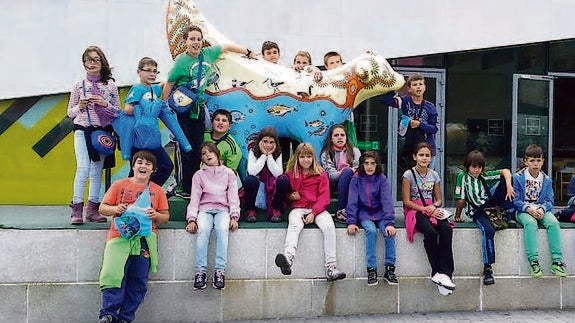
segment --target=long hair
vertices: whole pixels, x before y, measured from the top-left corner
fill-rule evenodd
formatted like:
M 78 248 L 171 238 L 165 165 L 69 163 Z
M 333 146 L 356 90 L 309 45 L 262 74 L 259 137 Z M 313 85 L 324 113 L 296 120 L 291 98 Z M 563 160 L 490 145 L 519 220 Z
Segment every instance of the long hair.
M 311 173 L 318 175 L 323 172 L 323 168 L 319 164 L 315 151 L 312 145 L 308 143 L 300 143 L 297 147 L 294 153 L 290 158 L 286 167 L 287 171 L 293 170 L 294 176 L 295 178 L 299 177 L 301 171 L 301 167 L 298 161 L 300 155 L 311 155 L 312 157 Z
M 366 151 L 360 156 L 359 161 L 358 174 L 361 176 L 365 176 L 367 175 L 365 169 L 364 163 L 367 158 L 372 158 L 374 159 L 376 164 L 376 168 L 374 174 L 372 175 L 378 176 L 382 174 L 383 172 L 383 168 L 381 164 L 380 158 L 378 153 L 374 151 Z
M 200 154 L 201 156 L 201 151 L 205 148 L 206 148 L 211 152 L 215 153 L 216 156 L 218 160 L 218 165 L 222 165 L 222 162 L 220 152 L 219 150 L 215 144 L 211 142 L 204 142 L 200 147 Z
M 101 66 L 100 75 L 102 83 L 107 84 L 109 79 L 115 81 L 112 75 L 112 70 L 106 57 L 103 52 L 99 47 L 95 46 L 90 46 L 85 49 L 82 55 L 82 61 L 84 65 L 88 59 L 90 59 L 89 52 L 96 52 L 99 57 L 101 62 Z
M 345 145 L 347 161 L 349 165 L 353 165 L 354 159 L 354 147 L 350 140 L 349 141 L 349 136 L 343 124 L 336 124 L 330 128 L 328 135 L 325 141 L 322 149 L 322 153 L 324 152 L 328 152 L 330 159 L 335 162 L 335 150 L 333 147 L 332 136 L 335 129 L 342 129 L 346 135 L 346 141 Z
M 260 141 L 265 137 L 270 137 L 274 139 L 276 147 L 272 154 L 273 158 L 276 159 L 282 154 L 277 131 L 274 127 L 268 126 L 270 127 L 264 127 L 260 132 L 256 138 L 255 143 L 253 148 L 253 152 L 256 158 L 260 157 L 262 153 L 259 147 Z

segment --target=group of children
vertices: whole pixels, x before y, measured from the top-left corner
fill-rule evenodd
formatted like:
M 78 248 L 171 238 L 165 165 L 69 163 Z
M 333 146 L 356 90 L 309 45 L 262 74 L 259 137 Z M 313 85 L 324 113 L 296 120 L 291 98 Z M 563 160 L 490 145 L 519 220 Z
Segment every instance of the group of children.
M 226 50 L 252 55 L 251 50 L 229 45 L 202 48 L 203 35 L 198 27 L 189 27 L 185 38 L 188 50 L 177 58 L 163 89 L 154 84 L 158 71 L 156 62 L 150 58 L 140 60 L 137 71 L 140 81 L 129 92 L 122 112 L 108 61 L 99 47 L 88 47 L 82 56 L 87 78 L 73 86 L 67 113 L 74 121 L 74 146 L 77 163 L 71 217 L 71 224 L 82 224 L 84 188 L 89 176 L 90 182 L 86 221 L 107 222 L 107 217 L 120 218 L 143 195 L 149 195 L 150 206 L 140 212 L 152 222 L 151 232 L 126 239 L 113 220 L 110 224 L 100 278 L 102 297 L 101 322 L 131 322 L 147 291 L 148 273 L 157 271 L 158 258 L 156 226 L 169 220 L 167 197 L 161 187 L 173 169 L 173 164 L 162 148 L 149 143 L 148 139 L 158 133 L 154 127 L 146 127 L 145 118 L 162 119 L 178 139 L 181 183 L 177 194 L 189 198 L 186 231 L 197 235 L 194 289 L 205 289 L 207 285 L 207 251 L 212 228 L 216 238 L 216 255 L 212 285 L 216 289 L 224 290 L 229 231 L 237 231 L 240 215 L 248 222 L 256 221 L 256 198 L 263 193 L 268 221 L 279 222 L 287 205 L 291 206 L 283 251 L 275 256 L 275 263 L 284 275 L 291 274 L 301 231 L 306 224 L 316 224 L 323 233 L 326 277 L 328 281 L 344 279 L 347 275 L 337 268 L 335 224 L 327 209 L 330 203 L 330 191 L 337 192 L 338 204 L 335 220 L 347 223 L 347 233 L 354 236 L 361 228 L 365 230 L 367 283 L 371 286 L 378 283 L 376 247 L 377 229 L 383 233 L 385 248 L 383 279 L 392 285 L 399 284 L 395 272 L 395 215 L 390 183 L 385 175 L 378 154 L 370 151 L 362 153 L 350 141 L 344 125 L 333 125 L 319 157 L 309 143 L 300 143 L 289 160 L 284 174 L 282 152 L 276 130 L 270 127 L 262 129 L 249 150 L 246 177 L 243 182 L 244 194 L 243 214 L 240 210 L 237 169 L 242 156 L 237 143 L 228 133 L 232 120 L 229 110 L 216 110 L 211 117 L 211 130 L 204 130 L 209 118 L 202 94 L 202 73 L 198 76 L 198 60 L 211 64 Z M 531 144 L 526 151 L 524 160 L 525 168 L 513 175 L 506 169 L 485 172 L 485 159 L 479 151 L 470 152 L 464 162 L 465 170 L 458 176 L 456 190 L 457 206 L 455 220 L 460 221 L 463 207 L 482 232 L 483 283 L 487 285 L 494 284 L 493 269 L 495 258 L 494 229 L 487 216 L 488 208 L 498 206 L 505 210 L 514 210 L 518 222 L 523 225 L 525 247 L 532 277 L 541 277 L 536 236 L 538 225 L 544 226 L 548 233 L 552 259 L 551 272 L 561 278 L 567 275 L 562 255 L 560 229 L 557 218 L 551 213 L 554 198 L 550 178 L 541 171 L 544 159 L 542 148 Z M 431 279 L 443 295 L 450 295 L 456 287 L 453 281 L 454 264 L 452 248 L 453 224 L 446 216 L 441 195 L 440 178 L 431 165 L 435 152 L 433 136 L 437 130 L 437 112 L 421 98 L 425 90 L 424 79 L 408 79 L 408 89 L 413 96 L 406 98 L 391 96 L 386 99 L 391 106 L 401 107 L 411 128 L 421 128 L 424 139 L 415 144 L 410 157 L 416 164 L 403 172 L 401 192 L 408 240 L 413 242 L 415 232 L 422 232 L 424 246 L 431 269 Z M 119 117 L 133 118 L 133 141 L 128 152 L 132 165 L 130 177 L 114 182 L 99 204 L 100 173 L 106 162 L 113 165 L 113 157 L 97 153 L 87 137 L 92 128 L 108 128 Z M 198 104 L 187 114 L 174 114 L 163 101 L 175 87 L 197 80 Z M 267 41 L 262 48 L 264 59 L 279 59 L 279 47 Z M 309 53 L 299 51 L 294 60 L 296 70 L 312 64 Z M 342 62 L 338 53 L 327 53 L 325 59 L 326 68 L 335 67 Z

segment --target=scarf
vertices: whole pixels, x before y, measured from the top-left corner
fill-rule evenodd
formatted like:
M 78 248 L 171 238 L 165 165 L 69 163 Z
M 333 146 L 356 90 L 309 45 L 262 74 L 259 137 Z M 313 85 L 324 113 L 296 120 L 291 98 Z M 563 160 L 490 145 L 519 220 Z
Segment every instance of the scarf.
M 349 163 L 348 163 L 346 151 L 346 147 L 345 145 L 341 147 L 340 147 L 333 145 L 333 148 L 337 156 L 337 152 L 340 152 L 339 157 L 340 158 L 337 158 L 335 162 L 337 171 L 341 171 L 342 170 L 350 167 Z
M 94 111 L 95 111 L 99 118 L 101 126 L 102 125 L 106 125 L 110 124 L 111 120 L 110 116 L 106 113 L 104 109 L 106 109 L 105 107 L 95 104 L 93 104 Z M 91 82 L 91 94 L 94 95 L 103 96 L 103 95 L 97 84 L 97 82 L 101 80 L 101 76 L 100 75 L 96 76 L 91 75 L 87 73 L 86 76 L 87 80 Z

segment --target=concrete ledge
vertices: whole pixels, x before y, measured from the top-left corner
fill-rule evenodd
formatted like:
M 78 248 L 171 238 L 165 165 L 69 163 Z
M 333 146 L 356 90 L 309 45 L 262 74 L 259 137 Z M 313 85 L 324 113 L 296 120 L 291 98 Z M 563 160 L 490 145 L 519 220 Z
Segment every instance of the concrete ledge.
M 151 279 L 147 297 L 138 314 L 138 322 L 181 321 L 208 321 L 378 313 L 399 313 L 443 311 L 537 309 L 558 309 L 575 308 L 575 275 L 562 279 L 553 277 L 549 272 L 550 263 L 546 232 L 539 230 L 540 261 L 545 274 L 543 279 L 530 279 L 524 251 L 522 230 L 506 230 L 496 233 L 495 285 L 486 287 L 481 284 L 481 268 L 480 231 L 471 228 L 454 230 L 455 281 L 458 287 L 451 297 L 440 296 L 429 278 L 429 269 L 420 233 L 413 244 L 407 242 L 404 229 L 399 229 L 397 239 L 397 272 L 400 282 L 398 286 L 388 286 L 383 280 L 377 287 L 367 287 L 366 280 L 364 235 L 348 236 L 345 229 L 337 229 L 338 266 L 349 275 L 346 280 L 330 283 L 324 280 L 323 240 L 319 229 L 305 229 L 301 235 L 292 276 L 283 276 L 274 264 L 274 256 L 283 249 L 285 229 L 242 229 L 230 235 L 226 290 L 194 291 L 192 286 L 194 273 L 195 237 L 180 229 L 160 229 L 160 272 Z M 105 230 L 5 230 L 0 230 L 0 248 L 4 249 L 3 259 L 4 267 L 0 274 L 0 321 L 20 322 L 66 321 L 81 322 L 95 321 L 100 303 L 97 281 L 106 234 Z M 565 263 L 575 264 L 575 230 L 565 229 L 562 233 Z M 383 262 L 383 239 L 378 239 L 378 264 Z M 212 240 L 209 252 L 209 263 L 213 265 L 214 245 Z M 575 274 L 575 268 L 567 267 L 571 274 Z

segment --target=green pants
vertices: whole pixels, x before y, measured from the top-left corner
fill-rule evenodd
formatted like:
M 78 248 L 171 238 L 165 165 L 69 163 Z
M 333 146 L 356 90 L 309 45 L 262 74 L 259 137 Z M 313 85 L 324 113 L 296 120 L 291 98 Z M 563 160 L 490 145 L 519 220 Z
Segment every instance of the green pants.
M 552 262 L 562 262 L 563 258 L 562 253 L 561 236 L 561 232 L 559 223 L 555 216 L 550 212 L 546 212 L 541 220 L 537 220 L 528 213 L 517 213 L 517 221 L 525 228 L 523 229 L 524 235 L 524 242 L 528 260 L 530 262 L 538 260 L 538 251 L 537 236 L 538 222 L 540 222 L 547 231 L 549 247 L 551 254 Z

